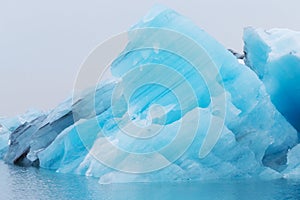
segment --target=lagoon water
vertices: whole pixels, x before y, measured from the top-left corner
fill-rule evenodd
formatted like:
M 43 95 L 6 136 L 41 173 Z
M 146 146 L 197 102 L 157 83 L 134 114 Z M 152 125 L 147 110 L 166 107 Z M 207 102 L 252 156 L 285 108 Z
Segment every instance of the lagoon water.
M 165 199 L 171 199 L 173 200 L 182 199 L 186 200 L 191 199 L 207 199 L 212 200 L 216 199 L 243 200 L 241 199 L 250 200 L 265 200 L 300 199 L 300 181 L 289 181 L 285 180 L 267 181 L 245 181 L 223 182 L 189 183 L 145 183 L 123 184 L 100 185 L 97 179 L 69 174 L 59 174 L 54 172 L 41 169 L 31 168 L 25 168 L 7 165 L 0 161 L 0 200 L 65 200 L 80 199 L 103 200 L 128 199 L 132 200 Z

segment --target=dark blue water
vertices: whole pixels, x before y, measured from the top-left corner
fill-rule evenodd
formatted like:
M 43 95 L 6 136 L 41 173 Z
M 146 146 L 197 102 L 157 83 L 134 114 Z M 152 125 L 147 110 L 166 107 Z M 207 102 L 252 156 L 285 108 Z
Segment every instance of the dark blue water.
M 98 184 L 98 180 L 93 178 L 89 178 L 82 176 L 60 174 L 45 170 L 32 168 L 24 168 L 6 165 L 0 161 L 0 200 L 66 200 L 79 199 L 112 200 L 117 199 L 144 200 L 153 199 L 157 200 L 164 199 L 171 199 L 173 200 L 182 199 L 186 200 L 191 199 L 206 199 L 210 200 L 219 199 L 239 200 L 243 199 L 252 200 L 258 200 L 263 199 L 270 200 L 293 199 L 300 199 L 300 181 L 293 181 L 281 180 L 261 182 L 255 181 L 223 182 L 219 183 L 215 182 L 203 183 L 185 183 L 181 184 L 177 183 L 164 183 L 122 184 L 102 185 Z

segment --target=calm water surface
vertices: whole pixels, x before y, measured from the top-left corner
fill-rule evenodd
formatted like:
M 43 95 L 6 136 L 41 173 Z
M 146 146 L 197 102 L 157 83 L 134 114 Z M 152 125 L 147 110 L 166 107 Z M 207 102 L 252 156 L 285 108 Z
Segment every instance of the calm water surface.
M 98 184 L 98 180 L 93 178 L 89 178 L 82 176 L 60 174 L 45 170 L 32 168 L 24 168 L 13 166 L 9 166 L 0 161 L 0 200 L 64 200 L 81 199 L 112 200 L 117 199 L 144 200 L 153 199 L 157 200 L 164 199 L 171 199 L 173 200 L 182 199 L 186 200 L 191 199 L 207 199 L 211 200 L 218 199 L 240 200 L 244 199 L 251 200 L 257 200 L 264 199 L 268 200 L 295 199 L 300 199 L 300 181 L 293 181 L 281 180 L 261 182 L 250 181 L 246 181 L 219 183 L 214 182 L 206 183 L 185 183 L 181 184 L 177 183 L 159 183 L 152 184 L 148 183 L 138 184 L 122 184 L 102 185 Z

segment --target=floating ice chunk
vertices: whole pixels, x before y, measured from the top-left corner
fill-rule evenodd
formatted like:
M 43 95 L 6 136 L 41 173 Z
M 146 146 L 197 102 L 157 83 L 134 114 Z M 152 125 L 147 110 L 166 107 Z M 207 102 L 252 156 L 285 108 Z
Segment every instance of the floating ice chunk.
M 257 177 L 264 178 L 277 178 L 281 176 L 277 171 L 282 171 L 286 165 L 286 156 L 289 148 L 297 144 L 297 133 L 275 108 L 271 102 L 262 83 L 253 71 L 244 65 L 238 63 L 237 59 L 231 53 L 202 30 L 180 15 L 169 9 L 152 11 L 151 17 L 138 23 L 132 29 L 155 27 L 176 31 L 190 38 L 203 48 L 212 59 L 220 73 L 218 77 L 209 77 L 210 83 L 217 87 L 223 86 L 227 98 L 225 102 L 227 109 L 224 126 L 218 141 L 212 150 L 207 156 L 201 155 L 201 146 L 206 139 L 209 145 L 214 145 L 210 137 L 206 138 L 206 133 L 209 128 L 211 119 L 218 120 L 224 116 L 211 103 L 211 97 L 205 81 L 195 70 L 193 66 L 181 57 L 173 53 L 160 49 L 162 45 L 167 40 L 161 36 L 144 32 L 129 32 L 129 43 L 124 51 L 129 53 L 120 55 L 112 64 L 111 68 L 112 74 L 118 81 L 115 85 L 99 88 L 96 93 L 99 100 L 96 116 L 85 121 L 79 121 L 62 132 L 46 150 L 37 153 L 42 167 L 65 173 L 74 173 L 100 177 L 100 183 L 139 181 L 186 180 L 229 179 Z M 192 135 L 197 112 L 200 112 L 201 119 L 196 130 L 196 135 L 191 144 L 183 153 L 179 159 L 172 159 L 184 143 L 188 142 Z M 176 130 L 184 120 L 188 122 L 178 143 L 172 150 L 160 152 L 161 148 L 169 144 L 176 135 Z M 153 129 L 163 130 L 159 134 L 141 141 L 123 132 L 135 130 L 135 136 L 147 136 L 147 129 L 142 131 L 137 126 L 133 129 L 135 123 L 142 128 L 147 128 L 150 124 Z M 91 99 L 88 94 L 82 97 L 83 106 L 77 106 L 77 116 L 84 118 L 89 115 L 89 103 Z M 133 152 L 145 153 L 150 152 L 156 152 L 152 158 L 157 158 L 151 164 L 147 164 L 148 160 L 139 160 Z M 162 169 L 144 174 L 129 174 L 121 171 L 142 171 L 157 165 L 166 167 Z M 161 45 L 154 45 L 153 49 L 132 50 L 154 39 Z M 195 103 L 183 85 L 186 81 L 196 93 L 198 102 Z M 150 84 L 137 87 L 141 82 L 152 79 L 165 82 L 169 87 L 157 84 Z M 188 49 L 187 53 L 197 59 L 200 55 L 193 49 Z M 171 45 L 174 49 L 183 47 L 174 40 Z M 181 105 L 178 100 L 178 94 L 185 98 Z M 113 96 L 115 103 L 112 108 L 110 103 Z M 130 74 L 135 68 L 137 73 L 130 77 Z M 162 70 L 156 66 L 169 66 Z M 184 78 L 185 82 L 181 81 L 179 74 Z M 219 98 L 216 92 L 212 98 Z M 86 139 L 89 147 L 84 144 Z M 154 104 L 159 109 L 153 109 Z M 134 89 L 133 93 L 129 92 Z
M 21 130 L 12 132 L 11 136 L 20 134 L 28 140 L 21 140 L 22 151 L 18 147 L 8 151 L 9 160 L 15 160 L 15 152 L 22 152 L 25 156 L 29 146 L 30 150 L 26 158 L 32 162 L 38 160 L 41 167 L 63 173 L 72 173 L 100 177 L 99 183 L 174 181 L 221 179 L 258 178 L 269 179 L 279 178 L 287 163 L 287 152 L 298 143 L 297 132 L 276 109 L 271 101 L 263 83 L 250 68 L 238 62 L 236 57 L 214 39 L 187 19 L 168 8 L 153 9 L 146 18 L 133 26 L 128 36 L 128 44 L 122 53 L 115 59 L 110 68 L 112 74 L 117 81 L 103 84 L 94 91 L 87 91 L 76 97 L 74 103 L 69 99 L 52 111 L 43 121 L 26 124 Z M 192 40 L 196 46 L 188 46 L 172 34 L 162 35 L 152 31 L 134 31 L 142 28 L 157 28 L 176 32 Z M 199 74 L 193 63 L 207 59 L 207 55 L 213 62 L 200 63 L 200 69 L 205 69 L 204 74 Z M 213 104 L 214 100 L 224 103 L 226 112 L 222 112 L 221 106 Z M 135 49 L 149 43 L 151 48 Z M 174 53 L 160 48 L 172 47 Z M 262 58 L 257 58 L 259 64 L 263 63 Z M 220 74 L 214 74 L 212 70 L 217 70 Z M 186 58 L 175 53 L 181 52 Z M 12 140 L 11 149 L 16 143 Z M 212 122 L 219 122 L 213 127 Z M 214 131 L 220 127 L 220 132 Z M 151 84 L 144 84 L 147 80 Z M 199 51 L 199 45 L 203 51 Z M 186 57 L 191 58 L 187 62 Z

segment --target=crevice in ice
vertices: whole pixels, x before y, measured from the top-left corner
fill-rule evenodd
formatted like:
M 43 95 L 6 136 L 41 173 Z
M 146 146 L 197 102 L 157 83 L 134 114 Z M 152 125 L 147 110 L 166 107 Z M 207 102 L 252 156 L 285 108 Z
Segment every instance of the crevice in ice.
M 277 153 L 272 152 L 271 154 L 268 153 L 268 149 L 267 149 L 265 154 L 262 160 L 262 164 L 263 162 L 264 166 L 269 167 L 276 170 L 276 171 L 281 172 L 287 167 L 287 157 L 288 149 L 285 149 L 281 151 L 275 152 Z

